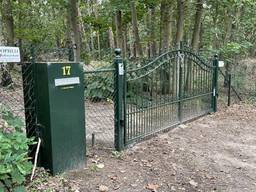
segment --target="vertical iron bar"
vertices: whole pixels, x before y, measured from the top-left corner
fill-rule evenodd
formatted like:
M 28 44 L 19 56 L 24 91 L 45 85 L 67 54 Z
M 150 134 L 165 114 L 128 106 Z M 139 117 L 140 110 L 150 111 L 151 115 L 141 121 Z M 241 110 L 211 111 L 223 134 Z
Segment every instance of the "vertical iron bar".
M 180 65 L 182 65 L 179 61 L 178 63 L 179 73 L 179 77 L 178 88 L 179 86 L 178 98 L 179 102 L 178 103 L 178 118 L 179 122 L 182 122 L 182 106 L 181 102 L 182 96 L 182 77 L 183 79 L 182 75 L 183 71 L 182 73 L 182 66 Z
M 231 104 L 231 74 L 228 74 L 228 106 L 232 105 Z
M 128 122 L 127 124 L 127 118 L 129 123 L 129 118 L 128 118 L 130 114 L 129 115 L 129 111 L 127 114 L 127 88 L 126 67 L 126 59 L 123 63 L 123 70 L 124 68 L 123 74 L 124 72 L 123 79 L 123 96 L 122 94 L 123 102 L 123 127 L 124 129 L 123 134 L 124 132 L 123 137 L 124 146 L 127 143 L 128 139 L 128 134 L 129 136 L 128 129 L 129 131 L 129 126 L 127 126 Z

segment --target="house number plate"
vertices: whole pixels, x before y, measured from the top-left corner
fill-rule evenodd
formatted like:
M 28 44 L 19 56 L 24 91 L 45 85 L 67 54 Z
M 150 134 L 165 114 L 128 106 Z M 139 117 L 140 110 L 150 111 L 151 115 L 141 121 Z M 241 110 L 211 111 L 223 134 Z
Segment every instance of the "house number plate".
M 55 85 L 56 87 L 60 86 L 64 86 L 71 85 L 80 84 L 80 78 L 78 77 L 72 77 L 70 78 L 63 78 L 55 79 Z

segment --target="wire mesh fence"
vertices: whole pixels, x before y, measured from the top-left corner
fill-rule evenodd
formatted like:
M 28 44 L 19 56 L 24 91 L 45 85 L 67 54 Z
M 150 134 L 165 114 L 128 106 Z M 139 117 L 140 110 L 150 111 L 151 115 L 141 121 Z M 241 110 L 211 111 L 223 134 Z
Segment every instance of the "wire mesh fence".
M 256 64 L 255 60 L 251 59 L 246 59 L 248 60 L 242 60 L 238 62 L 233 62 L 230 68 L 231 68 L 229 73 L 230 73 L 232 78 L 231 79 L 232 85 L 243 98 L 244 96 L 244 99 L 249 99 L 256 96 L 256 83 L 255 79 L 256 71 Z
M 69 49 L 49 49 L 47 50 L 41 47 L 36 47 L 32 46 L 27 48 L 23 50 L 21 57 L 22 57 L 22 63 L 0 63 L 0 129 L 10 129 L 10 126 L 8 125 L 8 121 L 12 121 L 22 124 L 22 130 L 26 133 L 28 137 L 36 137 L 40 134 L 36 120 L 36 100 L 34 88 L 35 88 L 34 69 L 35 65 L 34 64 L 35 61 L 67 61 L 70 59 L 69 54 Z M 30 155 L 31 157 L 35 150 L 35 146 L 30 146 Z M 24 60 L 28 61 L 30 62 L 25 62 Z
M 27 136 L 30 138 L 37 135 L 36 123 L 35 108 L 35 99 L 34 94 L 33 65 L 30 63 L 23 63 L 19 64 L 1 64 L 1 70 L 0 74 L 1 78 L 0 93 L 0 129 L 3 129 L 3 131 L 9 131 L 13 129 L 16 125 L 21 128 L 22 131 L 26 132 Z M 35 146 L 31 144 L 29 153 L 33 154 L 35 150 Z M 25 124 L 26 126 L 27 129 L 25 129 Z M 12 126 L 9 125 L 12 124 Z
M 22 65 L 14 64 L 12 64 L 11 68 L 9 64 L 0 64 L 1 69 L 0 74 L 1 78 L 0 91 L 0 101 L 2 110 L 7 110 L 13 113 L 13 115 L 17 116 L 23 119 L 24 119 L 24 105 L 23 94 L 22 73 Z
M 89 71 L 85 71 L 85 89 L 86 125 L 86 134 L 87 144 L 91 145 L 98 144 L 102 144 L 108 147 L 114 147 L 114 98 L 115 94 L 114 87 L 114 74 L 115 70 L 111 68 L 100 69 L 96 69 Z
M 249 100 L 255 101 L 256 95 L 256 85 L 255 81 L 256 69 L 255 61 L 253 60 L 241 60 L 237 62 L 235 62 L 225 61 L 225 67 L 220 69 L 219 85 L 220 91 L 222 97 L 220 99 L 226 103 L 231 103 L 229 104 L 237 103 L 244 100 L 251 101 Z

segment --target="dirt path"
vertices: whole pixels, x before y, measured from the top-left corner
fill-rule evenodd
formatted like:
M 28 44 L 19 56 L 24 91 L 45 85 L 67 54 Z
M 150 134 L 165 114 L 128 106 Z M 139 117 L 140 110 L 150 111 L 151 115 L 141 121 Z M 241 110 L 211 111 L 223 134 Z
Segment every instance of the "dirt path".
M 94 150 L 89 152 L 87 168 L 83 170 L 68 173 L 64 176 L 71 182 L 72 181 L 78 184 L 81 191 L 85 192 L 104 191 L 104 186 L 108 191 L 125 192 L 139 192 L 156 191 L 160 192 L 179 191 L 229 191 L 236 192 L 256 191 L 256 107 L 246 105 L 240 106 L 235 104 L 233 107 L 221 111 L 215 114 L 207 116 L 186 125 L 182 125 L 172 130 L 167 133 L 161 134 L 149 140 L 136 145 L 126 151 L 122 154 L 111 154 L 111 151 L 105 150 Z

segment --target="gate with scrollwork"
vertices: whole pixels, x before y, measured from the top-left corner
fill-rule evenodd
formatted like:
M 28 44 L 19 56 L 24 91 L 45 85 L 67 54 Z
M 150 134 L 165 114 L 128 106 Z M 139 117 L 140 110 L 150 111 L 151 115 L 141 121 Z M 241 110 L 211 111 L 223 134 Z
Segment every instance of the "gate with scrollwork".
M 217 69 L 218 61 L 216 56 L 212 62 L 207 62 L 193 52 L 185 50 L 175 50 L 163 54 L 151 61 L 145 64 L 137 64 L 135 68 L 127 67 L 127 70 L 124 70 L 123 84 L 122 105 L 122 121 L 121 125 L 123 128 L 123 144 L 126 146 L 148 136 L 201 116 L 212 112 L 216 111 L 217 79 Z

